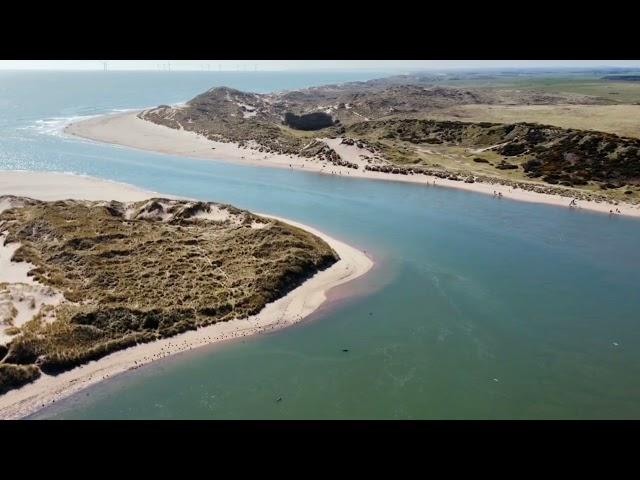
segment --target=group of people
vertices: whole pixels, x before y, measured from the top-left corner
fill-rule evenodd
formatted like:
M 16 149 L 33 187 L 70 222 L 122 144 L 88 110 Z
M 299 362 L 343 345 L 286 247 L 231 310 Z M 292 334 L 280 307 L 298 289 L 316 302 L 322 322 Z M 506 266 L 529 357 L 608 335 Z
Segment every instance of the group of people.
M 568 206 L 571 208 L 577 208 L 578 206 L 576 199 L 572 199 Z M 622 213 L 616 206 L 615 211 L 612 209 L 609 210 L 609 215 L 618 214 L 622 214 Z
M 496 192 L 494 189 L 493 194 L 494 197 L 502 198 L 502 196 L 503 196 L 501 192 Z

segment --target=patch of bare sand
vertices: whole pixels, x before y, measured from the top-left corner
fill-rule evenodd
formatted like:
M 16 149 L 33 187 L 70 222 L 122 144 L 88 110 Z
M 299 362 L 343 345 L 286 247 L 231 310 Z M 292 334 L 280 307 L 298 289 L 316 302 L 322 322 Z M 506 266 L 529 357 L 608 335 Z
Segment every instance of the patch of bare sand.
M 571 198 L 555 195 L 522 190 L 503 185 L 477 182 L 468 183 L 423 175 L 397 175 L 389 173 L 365 170 L 361 166 L 358 170 L 297 156 L 264 153 L 253 149 L 244 149 L 233 143 L 214 142 L 194 133 L 170 128 L 137 118 L 137 111 L 98 117 L 73 123 L 66 128 L 67 133 L 90 139 L 158 152 L 212 160 L 222 160 L 262 166 L 297 169 L 330 175 L 378 180 L 406 182 L 461 189 L 492 195 L 496 192 L 502 194 L 501 198 L 554 205 L 568 208 Z M 617 208 L 621 215 L 640 217 L 640 205 L 633 205 L 620 202 L 616 207 L 608 203 L 592 201 L 579 201 L 576 208 L 606 213 Z M 351 158 L 360 158 L 356 163 L 362 164 L 361 153 L 340 146 L 335 138 L 334 143 Z
M 328 291 L 338 286 L 362 276 L 372 268 L 374 262 L 362 252 L 313 228 L 284 219 L 278 219 L 304 229 L 322 238 L 338 253 L 340 260 L 326 270 L 318 273 L 285 296 L 267 305 L 258 314 L 246 319 L 238 319 L 220 323 L 147 344 L 138 345 L 112 354 L 55 376 L 44 374 L 34 382 L 0 396 L 0 419 L 21 418 L 93 384 L 128 370 L 136 369 L 145 364 L 167 356 L 209 344 L 243 337 L 288 326 L 300 321 L 313 312 L 325 301 Z M 110 197 L 123 201 L 131 201 L 148 198 L 155 195 L 130 186 L 70 175 L 63 179 L 57 174 L 49 174 L 22 172 L 11 172 L 11 182 L 7 182 L 6 172 L 0 172 L 0 191 L 0 195 L 11 193 L 46 200 L 64 199 L 69 197 L 69 192 L 81 192 L 83 198 L 104 199 L 103 189 L 108 188 Z M 57 182 L 62 182 L 69 188 L 63 189 L 57 187 Z M 2 187 L 9 183 L 13 186 L 7 193 Z M 37 188 L 29 187 L 35 183 Z

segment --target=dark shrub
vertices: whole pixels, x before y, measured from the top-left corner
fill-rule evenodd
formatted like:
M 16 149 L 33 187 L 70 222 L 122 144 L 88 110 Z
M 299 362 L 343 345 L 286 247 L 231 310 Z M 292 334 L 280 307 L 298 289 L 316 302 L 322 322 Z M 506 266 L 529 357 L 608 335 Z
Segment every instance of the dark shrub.
M 535 159 L 532 159 L 527 161 L 523 164 L 523 168 L 525 172 L 530 173 L 537 172 L 543 164 L 543 162 L 539 160 Z
M 32 365 L 25 366 L 21 365 L 6 364 L 0 364 L 0 394 L 3 394 L 12 389 L 18 388 L 39 378 L 41 374 L 40 370 L 36 367 Z
M 13 340 L 9 345 L 9 349 L 4 361 L 17 364 L 29 364 L 35 362 L 39 354 L 40 341 L 30 336 L 21 335 Z
M 517 169 L 519 167 L 516 165 L 514 165 L 503 161 L 499 164 L 494 167 L 501 170 Z
M 522 154 L 525 150 L 525 145 L 517 143 L 512 143 L 504 146 L 498 150 L 502 155 L 507 156 L 514 156 Z
M 548 175 L 543 177 L 543 180 L 548 183 L 553 184 L 558 184 L 559 180 L 557 176 L 553 175 Z
M 303 130 L 317 130 L 329 127 L 334 125 L 334 121 L 331 115 L 321 112 L 315 112 L 298 116 L 290 112 L 286 112 L 284 118 L 284 123 L 294 129 Z

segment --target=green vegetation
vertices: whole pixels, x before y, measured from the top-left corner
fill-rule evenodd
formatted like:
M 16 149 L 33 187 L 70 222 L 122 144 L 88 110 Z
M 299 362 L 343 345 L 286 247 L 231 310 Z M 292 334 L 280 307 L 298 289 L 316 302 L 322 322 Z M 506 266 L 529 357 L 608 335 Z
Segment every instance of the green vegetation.
M 363 139 L 383 152 L 384 157 L 398 165 L 435 167 L 444 175 L 452 172 L 464 176 L 491 175 L 514 181 L 522 180 L 541 179 L 547 184 L 569 187 L 588 187 L 619 192 L 623 189 L 627 201 L 638 199 L 640 190 L 640 140 L 599 132 L 563 129 L 557 127 L 523 123 L 512 124 L 475 123 L 427 120 L 387 120 L 357 123 L 347 129 L 347 136 L 354 139 Z
M 422 84 L 456 87 L 461 88 L 476 88 L 491 91 L 518 90 L 523 93 L 532 92 L 541 92 L 549 94 L 569 96 L 576 95 L 600 98 L 602 102 L 614 104 L 634 104 L 640 102 L 640 83 L 616 78 L 610 75 L 603 75 L 595 73 L 559 73 L 535 74 L 531 73 L 523 75 L 505 74 L 449 74 L 438 78 L 426 77 Z
M 640 138 L 640 105 L 472 105 L 463 105 L 441 110 L 430 115 L 430 119 L 441 120 L 453 120 L 471 122 L 513 123 L 538 123 L 565 128 L 606 132 L 628 137 Z
M 325 144 L 313 141 L 318 131 L 297 130 L 284 125 L 284 110 L 271 103 L 269 96 L 253 94 L 222 87 L 213 89 L 192 99 L 186 107 L 176 108 L 162 106 L 142 112 L 140 118 L 178 129 L 182 128 L 201 134 L 214 141 L 237 142 L 243 147 L 258 149 L 260 152 L 277 153 L 314 157 L 318 155 Z M 340 125 L 334 125 L 323 130 L 321 136 L 333 136 L 341 131 Z
M 324 112 L 314 112 L 301 115 L 297 115 L 287 111 L 284 116 L 284 123 L 293 129 L 307 131 L 312 131 L 321 130 L 325 128 L 332 127 L 335 123 L 334 119 L 328 114 Z
M 569 94 L 586 95 L 595 97 L 599 97 L 611 103 L 637 104 L 640 103 L 640 83 L 605 80 L 598 78 L 591 77 L 561 78 L 552 77 L 550 78 L 539 78 L 515 79 L 511 81 L 502 81 L 494 86 L 504 88 L 513 88 L 525 90 L 535 90 L 548 93 L 561 94 Z
M 5 233 L 7 242 L 20 242 L 21 246 L 14 254 L 14 261 L 28 261 L 36 267 L 30 272 L 36 280 L 62 292 L 66 301 L 55 308 L 55 321 L 48 321 L 41 315 L 24 324 L 19 335 L 10 342 L 1 364 L 7 373 L 2 388 L 14 388 L 18 379 L 38 378 L 33 369 L 55 374 L 120 349 L 236 318 L 245 318 L 257 313 L 268 303 L 278 299 L 316 273 L 337 262 L 338 256 L 324 241 L 305 231 L 278 221 L 266 219 L 228 205 L 156 198 L 136 203 L 74 201 L 44 202 L 25 200 L 23 207 L 6 210 L 0 214 L 0 232 Z
M 40 370 L 35 365 L 15 365 L 0 363 L 0 394 L 3 394 L 12 389 L 18 388 L 39 378 L 41 374 Z
M 192 130 L 214 140 L 239 142 L 241 146 L 261 151 L 310 157 L 353 168 L 361 167 L 400 174 L 405 167 L 427 169 L 434 174 L 493 182 L 516 182 L 554 187 L 548 192 L 564 191 L 581 198 L 633 201 L 640 199 L 640 180 L 637 139 L 617 137 L 640 137 L 640 82 L 609 80 L 605 71 L 597 72 L 529 74 L 499 73 L 451 73 L 443 75 L 415 74 L 265 95 L 242 92 L 226 88 L 211 89 L 178 108 L 160 107 L 140 113 L 141 118 L 172 127 Z M 317 139 L 337 137 L 366 144 L 374 155 L 364 165 L 348 162 Z M 301 130 L 299 119 L 313 119 L 313 127 L 321 130 Z

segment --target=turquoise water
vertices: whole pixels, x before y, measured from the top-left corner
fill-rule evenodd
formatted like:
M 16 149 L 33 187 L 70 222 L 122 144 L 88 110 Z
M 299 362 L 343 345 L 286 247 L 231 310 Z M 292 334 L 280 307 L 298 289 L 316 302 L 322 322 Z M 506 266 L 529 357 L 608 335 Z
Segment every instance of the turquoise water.
M 310 418 L 640 418 L 640 224 L 637 220 L 514 201 L 438 187 L 344 178 L 155 154 L 67 138 L 59 134 L 60 127 L 72 117 L 182 101 L 216 84 L 262 92 L 378 76 L 347 73 L 337 74 L 104 73 L 20 73 L 0 72 L 0 169 L 63 170 L 121 181 L 162 192 L 224 202 L 301 221 L 367 250 L 377 261 L 375 270 L 343 291 L 307 321 L 286 330 L 178 355 L 86 390 L 38 414 L 34 418 L 250 418 L 287 419 Z

